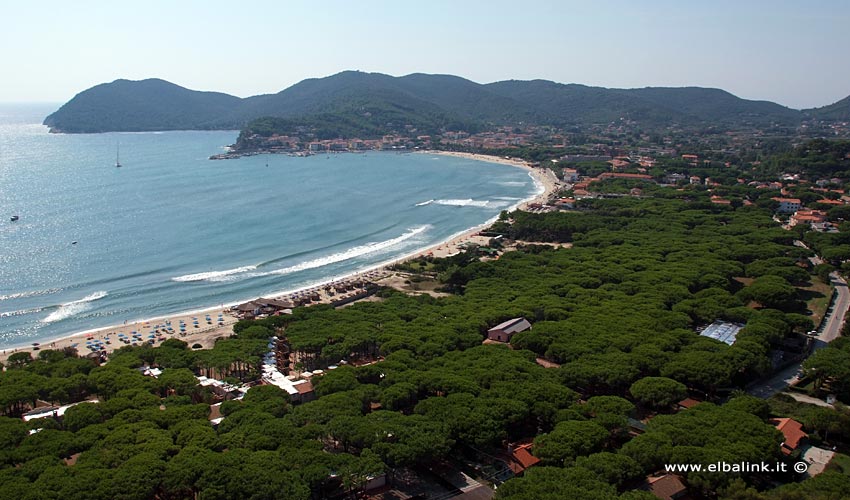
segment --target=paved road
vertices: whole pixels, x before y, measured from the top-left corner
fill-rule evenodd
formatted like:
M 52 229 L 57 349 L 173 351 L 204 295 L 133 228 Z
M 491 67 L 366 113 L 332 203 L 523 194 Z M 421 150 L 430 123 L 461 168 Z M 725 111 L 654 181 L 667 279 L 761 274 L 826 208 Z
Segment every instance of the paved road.
M 796 400 L 800 402 L 806 403 L 814 405 L 819 406 L 830 408 L 834 408 L 834 405 L 830 404 L 823 400 L 811 396 L 791 391 L 783 393 L 790 396 Z
M 845 316 L 850 305 L 850 293 L 847 282 L 836 273 L 832 273 L 830 276 L 832 283 L 836 291 L 836 297 L 823 328 L 820 333 L 814 347 L 816 349 L 824 348 L 827 344 L 840 336 L 840 329 L 843 324 Z
M 830 278 L 836 292 L 836 297 L 831 308 L 828 312 L 822 327 L 814 342 L 813 351 L 826 347 L 828 343 L 840 336 L 840 330 L 850 303 L 850 292 L 846 281 L 836 273 L 831 273 Z M 801 363 L 796 363 L 778 372 L 770 378 L 747 390 L 749 394 L 766 399 L 799 381 L 797 375 L 801 367 Z

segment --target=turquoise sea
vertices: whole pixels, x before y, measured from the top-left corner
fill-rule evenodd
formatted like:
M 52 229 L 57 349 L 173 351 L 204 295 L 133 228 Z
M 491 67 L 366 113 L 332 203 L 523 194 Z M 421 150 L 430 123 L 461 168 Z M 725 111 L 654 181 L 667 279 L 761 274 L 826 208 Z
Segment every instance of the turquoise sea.
M 236 131 L 139 133 L 79 135 L 49 134 L 41 122 L 57 105 L 0 105 L 0 347 L 11 347 L 109 325 L 237 302 L 273 293 L 296 290 L 371 267 L 437 243 L 498 216 L 499 212 L 534 194 L 538 188 L 526 171 L 508 166 L 423 153 L 366 152 L 298 157 L 263 155 L 223 161 L 207 160 L 236 140 Z M 116 149 L 120 148 L 121 169 L 115 167 Z

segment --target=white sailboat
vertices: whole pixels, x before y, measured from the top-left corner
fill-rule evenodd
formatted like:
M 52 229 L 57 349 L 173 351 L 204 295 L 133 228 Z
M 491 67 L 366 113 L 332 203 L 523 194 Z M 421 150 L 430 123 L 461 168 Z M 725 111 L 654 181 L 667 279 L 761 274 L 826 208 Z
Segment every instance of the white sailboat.
M 120 162 L 119 156 L 120 146 L 119 144 L 116 144 L 116 158 L 115 167 L 120 167 L 122 166 Z

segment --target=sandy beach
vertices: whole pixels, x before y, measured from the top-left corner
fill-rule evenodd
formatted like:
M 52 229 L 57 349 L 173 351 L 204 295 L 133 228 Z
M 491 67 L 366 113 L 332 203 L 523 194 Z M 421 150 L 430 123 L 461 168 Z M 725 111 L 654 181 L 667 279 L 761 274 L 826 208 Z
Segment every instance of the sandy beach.
M 151 341 L 156 345 L 168 338 L 176 338 L 188 343 L 190 347 L 198 344 L 203 348 L 211 348 L 216 340 L 230 335 L 237 317 L 230 311 L 229 304 L 196 311 L 137 321 L 72 334 L 59 338 L 40 341 L 39 350 L 74 348 L 83 356 L 93 351 L 87 347 L 94 344 L 97 350 L 108 353 L 126 345 L 139 345 Z M 458 234 L 448 240 L 361 272 L 331 279 L 325 283 L 315 284 L 305 289 L 265 298 L 290 299 L 300 294 L 318 293 L 320 299 L 319 303 L 328 303 L 340 297 L 330 295 L 325 289 L 329 283 L 364 281 L 379 282 L 394 274 L 386 268 L 395 263 L 426 255 L 444 257 L 458 253 L 469 243 L 485 246 L 490 239 L 477 234 L 490 224 L 486 223 Z M 539 191 L 537 195 L 518 204 L 516 208 L 525 209 L 534 204 L 545 204 L 559 186 L 558 180 L 552 171 L 544 168 L 533 168 L 521 160 L 461 152 L 427 151 L 422 153 L 452 156 L 508 165 L 527 170 L 534 179 Z M 35 358 L 38 352 L 33 345 L 6 348 L 0 352 L 0 362 L 5 363 L 8 357 L 16 352 L 29 351 Z

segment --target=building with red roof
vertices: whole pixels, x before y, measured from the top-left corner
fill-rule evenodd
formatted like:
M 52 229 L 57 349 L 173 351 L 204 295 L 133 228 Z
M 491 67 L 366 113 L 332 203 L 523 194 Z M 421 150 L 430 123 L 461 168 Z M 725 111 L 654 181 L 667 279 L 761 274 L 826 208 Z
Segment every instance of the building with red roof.
M 676 406 L 680 410 L 684 410 L 692 408 L 702 402 L 695 399 L 689 397 L 678 402 Z
M 526 469 L 539 463 L 540 459 L 531 454 L 532 442 L 527 442 L 522 444 L 518 444 L 510 448 L 505 457 L 505 462 L 512 472 L 516 475 L 521 475 Z
M 673 500 L 682 499 L 687 493 L 687 489 L 679 477 L 672 474 L 663 474 L 665 475 L 654 477 L 648 477 L 646 481 L 646 489 L 655 496 L 663 500 Z
M 785 455 L 790 455 L 799 449 L 804 443 L 808 436 L 802 429 L 802 424 L 799 422 L 790 418 L 779 418 L 769 420 L 783 435 L 784 441 L 781 445 L 781 452 Z
M 800 199 L 792 198 L 787 198 L 773 197 L 772 200 L 779 202 L 778 212 L 790 213 L 794 213 L 802 208 L 802 203 Z

